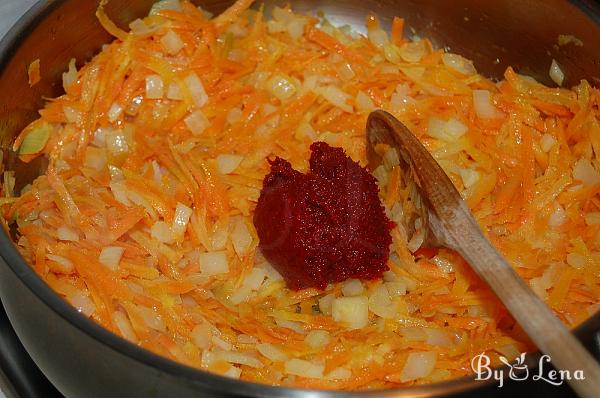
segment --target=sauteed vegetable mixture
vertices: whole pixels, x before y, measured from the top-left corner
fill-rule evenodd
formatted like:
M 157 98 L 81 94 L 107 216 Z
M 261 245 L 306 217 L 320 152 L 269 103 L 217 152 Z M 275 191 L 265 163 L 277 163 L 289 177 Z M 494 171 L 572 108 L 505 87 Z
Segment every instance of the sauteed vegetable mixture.
M 568 326 L 577 325 L 600 309 L 600 92 L 584 81 L 572 89 L 548 88 L 509 68 L 500 83 L 481 77 L 468 59 L 433 47 L 426 38 L 406 38 L 403 19 L 394 17 L 391 33 L 381 29 L 375 16 L 366 17 L 366 36 L 323 19 L 300 15 L 287 8 L 273 8 L 271 17 L 250 8 L 252 0 L 240 0 L 216 18 L 187 1 L 163 0 L 155 4 L 148 17 L 132 22 L 127 32 L 114 25 L 100 7 L 99 20 L 116 39 L 82 67 L 73 60 L 63 77 L 65 94 L 48 102 L 37 119 L 20 134 L 13 147 L 24 162 L 43 155 L 50 160 L 46 173 L 16 193 L 14 172 L 4 171 L 1 203 L 5 227 L 14 229 L 19 250 L 43 280 L 84 315 L 134 344 L 187 365 L 235 378 L 274 385 L 332 389 L 374 389 L 430 383 L 470 374 L 470 359 L 483 351 L 498 365 L 500 356 L 511 359 L 534 348 L 493 294 L 456 252 L 421 248 L 423 233 L 417 218 L 414 232 L 404 228 L 403 220 L 418 204 L 410 202 L 410 188 L 402 187 L 397 153 L 379 146 L 384 163 L 373 171 L 386 217 L 392 220 L 389 256 L 381 278 L 347 280 L 299 290 L 291 289 L 261 252 L 253 218 L 270 162 L 279 157 L 300 173 L 309 172 L 310 145 L 318 141 L 341 149 L 354 161 L 366 166 L 365 122 L 369 111 L 382 107 L 403 121 L 431 151 L 464 197 L 484 231 L 524 279 Z M 562 71 L 554 64 L 553 75 L 560 81 Z

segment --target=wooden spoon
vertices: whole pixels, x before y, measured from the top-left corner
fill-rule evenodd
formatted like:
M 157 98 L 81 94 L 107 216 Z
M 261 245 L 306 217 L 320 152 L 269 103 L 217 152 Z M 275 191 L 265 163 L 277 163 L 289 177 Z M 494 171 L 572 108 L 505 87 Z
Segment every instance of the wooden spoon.
M 397 150 L 404 170 L 414 182 L 421 197 L 423 223 L 428 234 L 426 244 L 431 245 L 444 246 L 458 252 L 487 283 L 540 350 L 549 355 L 555 368 L 569 371 L 572 377 L 577 369 L 583 371 L 584 380 L 567 380 L 580 397 L 600 397 L 600 365 L 561 322 L 517 274 L 502 255 L 497 251 L 483 234 L 469 209 L 448 177 L 432 156 L 411 132 L 393 116 L 385 111 L 377 110 L 370 114 L 367 123 L 367 146 L 370 166 L 375 166 L 382 161 L 375 151 L 376 144 L 386 144 Z

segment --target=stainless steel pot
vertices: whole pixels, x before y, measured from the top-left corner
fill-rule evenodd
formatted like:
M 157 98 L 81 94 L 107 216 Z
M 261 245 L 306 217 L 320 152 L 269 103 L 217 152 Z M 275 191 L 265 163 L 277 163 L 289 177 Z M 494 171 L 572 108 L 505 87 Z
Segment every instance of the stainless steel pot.
M 192 369 L 145 351 L 114 335 L 82 316 L 54 293 L 35 274 L 18 253 L 7 232 L 0 232 L 0 296 L 12 324 L 28 352 L 51 382 L 65 395 L 71 397 L 229 397 L 400 397 L 452 395 L 477 396 L 547 394 L 573 394 L 566 386 L 556 389 L 544 383 L 510 383 L 500 390 L 492 383 L 465 378 L 433 385 L 385 391 L 350 393 L 314 391 L 278 388 L 233 380 Z M 498 79 L 509 65 L 550 85 L 548 74 L 551 59 L 556 59 L 566 72 L 566 86 L 585 78 L 597 85 L 600 65 L 600 8 L 597 3 L 585 0 L 499 0 L 495 1 L 459 0 L 450 1 L 422 0 L 364 0 L 360 1 L 302 0 L 290 2 L 297 11 L 314 14 L 321 9 L 335 23 L 348 23 L 360 28 L 367 13 L 375 12 L 386 26 L 394 15 L 404 16 L 418 34 L 429 37 L 439 46 L 445 46 L 473 60 L 480 72 Z M 100 26 L 94 15 L 96 0 L 51 0 L 40 2 L 20 20 L 0 44 L 0 141 L 5 168 L 16 171 L 18 189 L 31 181 L 45 169 L 44 161 L 38 161 L 26 165 L 18 161 L 9 148 L 15 136 L 26 124 L 35 119 L 46 98 L 61 95 L 61 73 L 66 69 L 69 59 L 74 57 L 81 63 L 91 58 L 110 37 Z M 152 0 L 113 0 L 107 10 L 112 18 L 122 25 L 147 13 Z M 599 313 L 574 331 L 599 358 L 600 318 Z M 27 66 L 38 57 L 41 61 L 42 81 L 31 89 L 28 84 Z M 584 45 L 559 47 L 556 43 L 559 34 L 572 34 L 582 40 Z M 226 0 L 202 1 L 204 7 L 217 14 L 231 2 Z

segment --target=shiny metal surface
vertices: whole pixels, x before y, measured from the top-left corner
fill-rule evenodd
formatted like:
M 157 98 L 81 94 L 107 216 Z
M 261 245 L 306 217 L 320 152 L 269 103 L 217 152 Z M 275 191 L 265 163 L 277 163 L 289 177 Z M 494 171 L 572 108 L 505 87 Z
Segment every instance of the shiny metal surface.
M 322 10 L 333 23 L 362 26 L 369 11 L 380 16 L 385 26 L 394 15 L 403 16 L 417 34 L 429 37 L 439 46 L 445 46 L 472 59 L 480 71 L 488 76 L 500 78 L 506 66 L 513 65 L 519 72 L 529 74 L 550 85 L 548 70 L 554 57 L 566 70 L 566 85 L 572 85 L 585 77 L 598 86 L 600 70 L 600 31 L 598 6 L 592 1 L 538 0 L 497 0 L 493 1 L 465 0 L 444 1 L 434 0 L 360 0 L 346 1 L 324 0 L 291 1 L 297 11 L 314 14 Z M 75 57 L 80 65 L 91 58 L 111 38 L 100 26 L 94 15 L 98 0 L 56 0 L 39 2 L 0 43 L 0 146 L 4 153 L 5 166 L 17 172 L 17 189 L 34 179 L 44 168 L 44 163 L 21 164 L 9 149 L 14 136 L 28 123 L 36 118 L 37 110 L 43 106 L 44 99 L 62 94 L 61 75 L 71 58 Z M 137 376 L 146 372 L 148 380 L 156 384 L 155 396 L 163 396 L 156 391 L 166 391 L 159 383 L 170 383 L 180 397 L 197 392 L 196 396 L 315 397 L 367 396 L 380 397 L 436 396 L 469 392 L 476 397 L 487 384 L 467 378 L 433 385 L 395 390 L 353 394 L 282 389 L 230 380 L 191 369 L 144 351 L 113 335 L 81 316 L 39 280 L 18 254 L 5 234 L 0 234 L 0 251 L 6 264 L 0 264 L 3 272 L 10 272 L 11 284 L 21 283 L 26 290 L 20 305 L 36 298 L 47 311 L 52 311 L 56 322 L 62 321 L 72 326 L 71 337 L 87 341 L 127 363 L 132 373 L 141 372 L 129 379 L 126 373 L 114 376 L 124 384 L 138 382 L 145 379 Z M 17 322 L 19 305 L 15 304 L 9 314 L 28 350 L 59 388 L 77 395 L 60 372 L 48 368 L 48 351 L 54 347 L 42 347 L 27 336 L 27 329 L 36 325 L 32 320 Z M 109 4 L 108 14 L 123 27 L 129 21 L 146 13 L 153 0 L 114 0 Z M 27 66 L 38 57 L 41 63 L 42 81 L 31 89 L 27 82 Z M 584 42 L 583 46 L 556 46 L 558 34 L 573 34 Z M 70 367 L 71 379 L 79 378 L 89 384 L 89 388 L 102 388 L 101 383 L 94 387 L 94 377 L 75 367 Z M 596 316 L 581 329 L 591 342 L 595 338 L 600 318 Z M 211 12 L 221 12 L 231 1 L 199 1 Z M 290 2 L 285 0 L 266 2 L 282 4 Z M 494 395 L 495 386 L 484 393 Z

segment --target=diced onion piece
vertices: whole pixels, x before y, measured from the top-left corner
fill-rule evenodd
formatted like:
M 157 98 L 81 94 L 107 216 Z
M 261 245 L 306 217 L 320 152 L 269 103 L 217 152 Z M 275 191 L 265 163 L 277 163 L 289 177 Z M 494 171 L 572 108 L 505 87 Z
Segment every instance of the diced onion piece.
M 382 29 L 373 29 L 368 31 L 368 37 L 370 42 L 375 46 L 379 48 L 383 48 L 388 42 L 389 44 L 389 38 L 387 32 Z
M 240 120 L 241 117 L 243 113 L 240 107 L 235 107 L 231 109 L 230 109 L 227 115 L 227 121 L 230 125 L 235 123 Z
M 262 284 L 264 280 L 267 275 L 267 270 L 260 268 L 253 268 L 251 272 L 244 278 L 243 285 L 248 287 L 253 290 L 258 290 Z
M 268 92 L 280 100 L 284 101 L 293 97 L 296 92 L 296 88 L 294 84 L 287 78 L 283 75 L 277 74 L 270 78 L 266 83 L 267 88 Z
M 25 137 L 22 142 L 18 149 L 19 155 L 29 155 L 36 154 L 43 150 L 47 143 L 49 139 L 50 135 L 52 131 L 52 127 L 49 123 L 41 122 L 34 122 L 30 130 Z
M 225 175 L 233 173 L 237 168 L 243 159 L 243 157 L 238 155 L 228 154 L 222 154 L 216 157 L 217 170 L 221 173 Z
M 179 85 L 175 82 L 171 82 L 168 87 L 167 90 L 167 98 L 173 100 L 177 100 L 179 101 L 184 99 L 184 97 L 181 89 Z
M 400 378 L 401 383 L 419 379 L 428 376 L 434 369 L 437 359 L 437 354 L 434 352 L 411 352 L 408 356 L 407 360 L 402 370 Z
M 330 332 L 323 330 L 313 330 L 307 334 L 305 338 L 305 342 L 312 348 L 318 348 L 325 347 L 330 341 Z
M 211 342 L 212 334 L 210 328 L 207 323 L 202 323 L 197 325 L 192 329 L 191 334 L 192 340 L 195 345 L 201 349 L 205 349 L 209 347 Z
M 208 275 L 214 275 L 221 274 L 229 272 L 229 268 L 227 256 L 225 251 L 217 251 L 213 252 L 201 253 L 199 256 L 199 260 L 201 272 Z
M 67 226 L 60 226 L 57 230 L 57 235 L 59 240 L 66 241 L 79 241 L 79 236 L 77 232 L 71 228 Z
M 345 280 L 342 290 L 343 295 L 349 297 L 354 296 L 358 296 L 362 294 L 364 290 L 364 287 L 360 280 L 356 279 L 348 279 L 346 282 Z
M 67 273 L 71 272 L 74 268 L 74 264 L 68 259 L 64 257 L 56 255 L 50 254 L 46 254 L 46 258 L 58 264 L 62 267 L 62 271 L 66 273 Z
M 468 127 L 459 120 L 454 118 L 449 119 L 448 121 L 444 121 L 440 119 L 434 117 L 429 120 L 427 133 L 432 137 L 448 142 L 452 142 L 463 136 L 468 131 Z
M 231 240 L 233 244 L 235 251 L 239 257 L 243 257 L 248 251 L 252 243 L 253 239 L 248 227 L 243 218 L 239 217 L 234 220 L 233 228 L 231 232 Z
M 85 151 L 85 155 L 84 164 L 85 166 L 93 169 L 99 171 L 105 168 L 107 162 L 106 153 L 105 149 L 101 148 L 97 148 L 90 146 L 88 146 Z
M 125 250 L 123 247 L 115 246 L 108 246 L 103 248 L 99 256 L 99 262 L 114 271 L 117 269 L 121 259 Z
M 211 338 L 212 343 L 218 347 L 226 351 L 228 351 L 232 350 L 233 346 L 231 343 L 223 339 L 218 336 L 213 334 Z
M 391 281 L 384 284 L 391 298 L 394 298 L 400 296 L 405 295 L 407 290 L 407 287 L 405 282 L 401 280 L 394 280 L 396 281 Z
M 256 348 L 259 353 L 264 356 L 268 359 L 274 362 L 283 362 L 288 359 L 288 355 L 287 355 L 279 349 L 273 345 L 269 343 L 256 344 Z
M 353 113 L 353 106 L 348 103 L 351 98 L 348 94 L 344 92 L 336 86 L 328 86 L 315 89 L 315 92 L 320 95 L 326 100 L 333 105 L 349 113 Z
M 331 380 L 347 380 L 351 378 L 352 376 L 352 372 L 348 369 L 343 367 L 339 367 L 334 369 L 325 376 L 326 379 Z
M 458 72 L 467 76 L 473 75 L 477 73 L 476 69 L 471 61 L 457 54 L 449 53 L 444 53 L 442 56 L 442 60 L 444 65 Z
M 204 130 L 210 126 L 210 122 L 201 110 L 197 110 L 188 115 L 184 120 L 184 122 L 188 128 L 192 133 L 192 134 L 197 135 L 201 134 Z
M 410 63 L 416 63 L 420 61 L 424 57 L 425 53 L 425 48 L 423 40 L 418 40 L 420 41 L 408 42 L 406 43 L 399 48 L 399 53 L 403 60 Z
M 567 221 L 567 217 L 564 209 L 558 202 L 554 202 L 553 207 L 553 211 L 550 216 L 548 222 L 549 226 L 554 227 L 558 227 L 562 225 Z
M 107 150 L 113 155 L 117 156 L 127 154 L 130 149 L 127 135 L 129 134 L 124 130 L 115 130 L 109 129 L 104 131 L 104 138 Z
M 333 301 L 335 300 L 335 296 L 333 294 L 329 294 L 324 296 L 318 300 L 319 306 L 320 311 L 325 315 L 329 315 L 328 316 L 332 314 L 332 309 Z
M 238 352 L 232 351 L 226 351 L 224 352 L 219 352 L 217 357 L 222 360 L 229 363 L 243 365 L 255 368 L 262 368 L 263 364 L 256 358 L 249 355 Z
M 425 339 L 426 344 L 434 346 L 439 346 L 448 347 L 452 345 L 453 343 L 448 333 L 440 329 L 434 328 L 424 328 L 424 331 L 427 337 L 426 341 Z
M 358 111 L 362 113 L 368 113 L 375 109 L 375 105 L 371 98 L 363 91 L 359 91 L 356 96 L 355 101 L 355 105 Z
M 163 47 L 168 54 L 173 55 L 177 54 L 185 46 L 178 34 L 171 30 L 168 30 L 166 34 L 160 39 L 160 41 Z
M 149 14 L 151 15 L 155 15 L 159 12 L 165 10 L 183 11 L 179 0 L 160 0 L 153 4 L 150 10 Z
M 152 237 L 160 242 L 169 244 L 174 242 L 175 238 L 173 232 L 171 228 L 166 222 L 162 221 L 158 221 L 153 224 L 150 230 Z
M 573 169 L 573 177 L 577 180 L 581 181 L 588 186 L 598 184 L 600 183 L 600 175 L 588 159 L 583 158 L 577 161 Z
M 451 261 L 447 259 L 447 258 L 440 255 L 435 255 L 431 260 L 442 272 L 446 273 L 450 273 L 454 272 L 454 267 Z
M 131 202 L 128 197 L 126 188 L 123 182 L 112 180 L 109 185 L 109 186 L 116 200 L 126 206 L 131 206 Z
M 92 315 L 96 311 L 96 307 L 94 303 L 89 296 L 79 291 L 78 291 L 73 294 L 69 295 L 68 299 L 72 306 L 76 308 L 78 312 L 83 314 L 88 317 Z
M 241 375 L 242 371 L 239 367 L 231 366 L 228 370 L 221 374 L 224 376 L 227 377 L 234 379 L 239 379 Z
M 153 309 L 142 306 L 137 306 L 138 311 L 140 315 L 146 326 L 152 329 L 162 332 L 166 332 L 166 326 L 160 315 Z
M 113 315 L 113 319 L 122 336 L 133 343 L 137 343 L 138 339 L 128 318 L 124 313 L 120 311 L 116 311 Z
M 294 358 L 285 362 L 285 373 L 294 375 L 306 378 L 323 378 L 323 373 L 326 365 L 318 364 L 300 359 Z
M 287 320 L 288 319 L 275 318 L 275 323 L 280 327 L 289 329 L 294 331 L 300 334 L 305 334 L 305 330 L 300 322 Z
M 147 99 L 159 99 L 163 98 L 164 94 L 164 83 L 162 79 L 159 75 L 148 75 L 145 80 L 145 90 Z
M 315 141 L 317 137 L 317 133 L 316 132 L 312 126 L 309 121 L 304 121 L 299 124 L 299 125 L 296 132 L 296 138 L 303 139 L 303 138 L 307 138 L 311 140 L 311 141 Z
M 460 170 L 460 174 L 464 187 L 468 189 L 474 185 L 479 181 L 480 177 L 480 176 L 479 172 L 471 168 L 461 168 Z
M 243 285 L 242 285 L 233 293 L 229 296 L 229 300 L 232 304 L 236 305 L 246 301 L 248 300 L 253 290 L 249 287 L 251 286 Z
M 574 268 L 580 270 L 585 266 L 586 262 L 586 258 L 582 255 L 578 253 L 568 253 L 566 259 L 568 264 Z
M 543 152 L 548 153 L 556 143 L 558 141 L 551 135 L 546 133 L 544 134 L 543 134 L 540 140 L 540 146 Z
M 192 209 L 185 205 L 181 203 L 177 203 L 175 213 L 172 224 L 171 229 L 175 240 L 182 240 L 189 221 L 192 214 Z
M 332 305 L 332 316 L 335 321 L 345 324 L 350 329 L 359 329 L 368 325 L 368 313 L 369 307 L 367 298 L 363 296 L 356 297 L 342 297 L 334 299 Z
M 138 18 L 138 19 L 133 20 L 129 25 L 130 30 L 133 34 L 141 36 L 146 35 L 152 32 L 154 30 L 148 26 L 143 20 Z
M 192 73 L 185 78 L 184 81 L 193 98 L 194 102 L 197 107 L 203 107 L 207 103 L 209 98 L 201 81 L 196 74 Z
M 77 81 L 78 77 L 78 74 L 76 66 L 76 62 L 75 58 L 71 58 L 69 62 L 68 69 L 67 71 L 62 74 L 63 86 L 66 92 L 68 88 L 70 86 Z
M 585 221 L 587 225 L 596 225 L 600 224 L 600 212 L 593 212 L 585 214 Z
M 565 75 L 564 73 L 557 62 L 553 59 L 550 67 L 549 74 L 550 78 L 559 86 L 563 86 L 562 85 L 564 81 Z
M 473 90 L 473 100 L 475 112 L 479 118 L 484 119 L 490 119 L 499 118 L 503 117 L 503 113 L 499 111 L 491 101 L 491 93 L 487 90 Z
M 109 122 L 114 123 L 117 121 L 123 112 L 123 108 L 119 103 L 115 102 L 114 102 L 109 109 L 108 113 L 107 114 Z
M 299 39 L 304 33 L 306 22 L 307 22 L 305 18 L 295 17 L 297 18 L 292 19 L 287 25 L 286 29 L 292 39 Z
M 355 74 L 350 64 L 348 63 L 342 63 L 337 69 L 339 74 L 341 78 L 345 80 L 349 80 L 355 77 Z
M 377 287 L 372 293 L 368 300 L 368 306 L 369 310 L 378 316 L 389 319 L 397 315 L 397 309 L 391 299 L 388 291 L 386 287 L 382 284 Z

